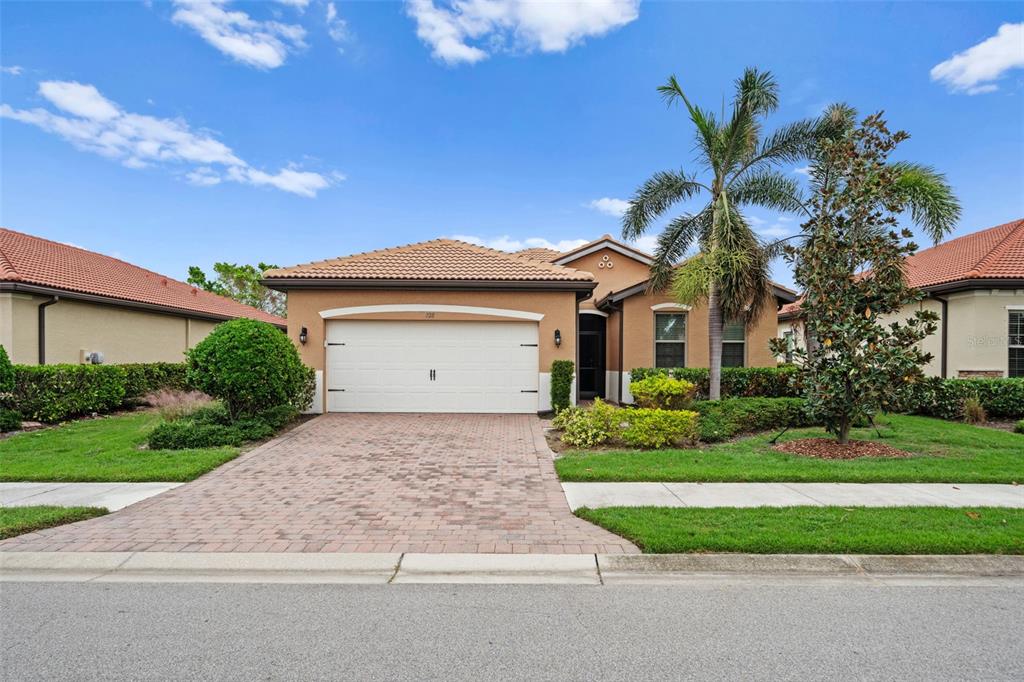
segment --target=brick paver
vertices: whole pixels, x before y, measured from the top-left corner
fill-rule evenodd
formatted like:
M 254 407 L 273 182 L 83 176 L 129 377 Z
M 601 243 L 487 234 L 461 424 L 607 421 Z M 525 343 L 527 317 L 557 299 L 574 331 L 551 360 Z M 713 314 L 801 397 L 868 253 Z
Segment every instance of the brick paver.
M 0 551 L 48 551 L 370 552 L 632 553 L 638 550 L 625 540 L 573 516 L 559 484 L 538 418 L 526 415 L 375 414 L 336 414 L 320 416 L 193 482 L 103 517 L 0 541 Z

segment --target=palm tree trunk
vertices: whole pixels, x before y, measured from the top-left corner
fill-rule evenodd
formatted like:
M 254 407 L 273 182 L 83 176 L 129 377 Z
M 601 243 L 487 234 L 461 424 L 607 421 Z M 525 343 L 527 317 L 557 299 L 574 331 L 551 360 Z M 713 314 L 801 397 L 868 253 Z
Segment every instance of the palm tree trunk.
M 718 400 L 721 396 L 721 372 L 722 342 L 724 321 L 721 307 L 719 303 L 719 289 L 717 283 L 712 282 L 709 289 L 708 304 L 709 346 L 709 399 Z

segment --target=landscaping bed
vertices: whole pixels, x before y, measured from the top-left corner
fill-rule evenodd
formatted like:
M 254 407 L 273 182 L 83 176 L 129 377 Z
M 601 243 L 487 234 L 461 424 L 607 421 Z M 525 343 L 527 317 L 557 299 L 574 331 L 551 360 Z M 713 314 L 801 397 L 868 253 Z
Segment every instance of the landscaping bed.
M 699 447 L 655 450 L 572 451 L 558 458 L 554 464 L 561 479 L 566 481 L 743 482 L 948 482 L 975 483 L 1024 483 L 1024 437 L 1018 434 L 919 416 L 889 415 L 876 420 L 884 439 L 880 439 L 872 428 L 854 428 L 853 439 L 877 442 L 912 453 L 912 457 L 864 457 L 848 460 L 821 459 L 775 451 L 769 441 L 776 433 L 768 432 L 724 443 Z M 826 437 L 824 429 L 802 428 L 788 431 L 779 441 Z
M 576 511 L 578 516 L 632 541 L 646 553 L 732 552 L 759 553 L 945 554 L 1024 554 L 1024 510 L 988 507 L 966 508 L 929 507 L 888 508 L 842 507 L 719 508 L 612 507 L 597 509 L 582 508 Z
M 87 507 L 27 506 L 0 508 L 0 540 L 47 528 L 105 515 L 109 512 L 105 508 Z

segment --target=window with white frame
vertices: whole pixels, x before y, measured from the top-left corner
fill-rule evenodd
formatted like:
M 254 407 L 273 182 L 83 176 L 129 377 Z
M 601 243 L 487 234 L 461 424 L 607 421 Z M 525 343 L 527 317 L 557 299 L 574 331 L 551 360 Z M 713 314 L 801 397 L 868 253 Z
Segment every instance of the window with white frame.
M 743 367 L 745 363 L 745 324 L 741 321 L 729 321 L 724 325 L 723 333 L 722 367 Z
M 791 330 L 783 332 L 783 337 L 785 344 L 785 353 L 784 358 L 786 363 L 792 363 L 794 358 L 795 340 L 794 332 Z
M 1008 364 L 1008 377 L 1024 377 L 1024 310 L 1009 310 L 1008 339 L 1009 351 Z
M 655 313 L 655 367 L 662 368 L 685 367 L 686 319 L 686 313 Z

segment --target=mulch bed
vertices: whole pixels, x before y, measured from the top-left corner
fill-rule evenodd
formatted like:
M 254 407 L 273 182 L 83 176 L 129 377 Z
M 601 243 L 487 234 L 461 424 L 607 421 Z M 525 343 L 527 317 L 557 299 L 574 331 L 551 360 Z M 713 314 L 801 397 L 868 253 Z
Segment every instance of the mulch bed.
M 787 441 L 777 444 L 773 449 L 787 453 L 824 459 L 833 459 L 844 460 L 865 457 L 900 458 L 914 457 L 913 453 L 907 452 L 876 441 L 851 441 L 845 445 L 838 444 L 834 439 L 826 438 L 811 438 Z

